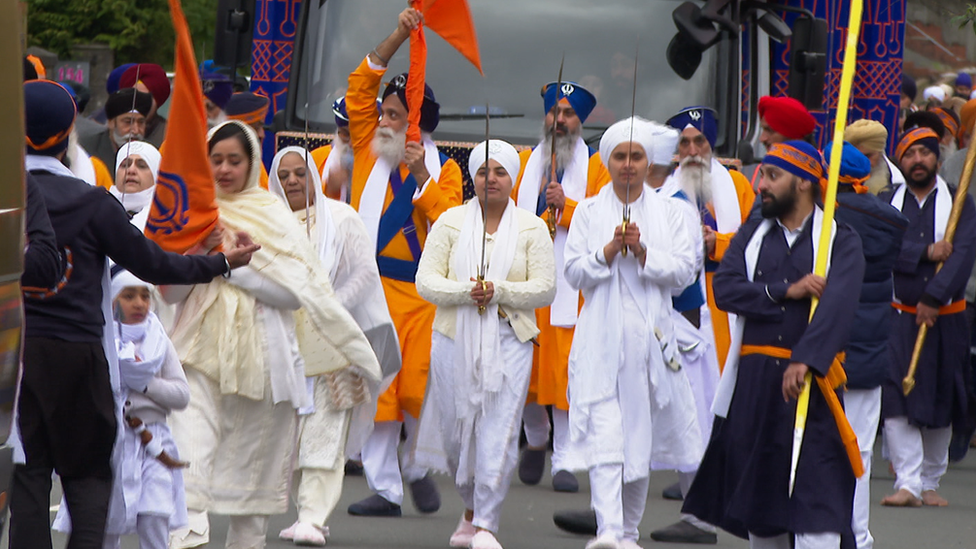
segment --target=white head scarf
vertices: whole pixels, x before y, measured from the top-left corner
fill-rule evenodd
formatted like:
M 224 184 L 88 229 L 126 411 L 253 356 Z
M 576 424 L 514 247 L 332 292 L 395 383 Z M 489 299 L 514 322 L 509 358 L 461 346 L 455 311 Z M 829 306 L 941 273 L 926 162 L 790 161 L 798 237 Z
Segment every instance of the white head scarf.
M 653 152 L 651 156 L 651 163 L 655 165 L 667 166 L 671 164 L 680 138 L 680 133 L 674 128 L 654 122 L 647 122 L 651 130 L 651 137 Z
M 946 96 L 945 90 L 940 86 L 936 85 L 925 88 L 923 92 L 923 99 L 927 101 L 934 98 L 940 101 L 944 101 Z
M 290 153 L 295 153 L 304 158 L 307 166 L 307 181 L 312 187 L 314 194 L 314 203 L 310 205 L 310 209 L 314 209 L 316 238 L 312 242 L 317 244 L 317 250 L 322 263 L 328 268 L 331 282 L 335 283 L 335 274 L 338 263 L 338 251 L 336 247 L 336 229 L 326 197 L 323 192 L 321 178 L 311 154 L 301 147 L 291 146 L 278 151 L 272 162 L 268 180 L 268 190 L 283 201 L 286 207 L 290 208 L 283 186 L 278 175 L 278 169 L 284 156 Z
M 111 297 L 112 301 L 117 299 L 122 290 L 127 287 L 145 287 L 152 290 L 155 286 L 138 278 L 127 270 L 123 269 L 112 277 L 111 288 Z
M 261 152 L 261 145 L 254 130 L 248 125 L 237 120 L 229 120 L 214 127 L 209 130 L 207 136 L 208 146 L 215 133 L 224 127 L 231 124 L 236 125 L 242 129 L 250 145 L 251 151 L 250 157 L 251 165 L 243 190 L 259 187 L 260 177 L 260 165 L 262 161 Z M 225 194 L 218 185 L 216 191 L 218 197 Z
M 159 168 L 161 160 L 161 155 L 157 148 L 151 144 L 140 141 L 133 141 L 123 145 L 117 152 L 115 168 L 115 175 L 126 158 L 133 155 L 137 155 L 143 159 L 148 165 L 153 177 L 153 182 L 157 181 Z
M 653 130 L 651 124 L 645 119 L 635 116 L 617 122 L 610 126 L 604 133 L 599 146 L 601 160 L 606 166 L 612 153 L 617 146 L 628 141 L 632 141 L 638 146 L 642 147 L 649 158 L 653 155 Z
M 476 146 L 470 153 L 468 168 L 471 179 L 474 180 L 477 172 L 486 163 L 486 146 L 488 149 L 488 158 L 496 161 L 504 167 L 514 182 L 520 171 L 521 163 L 518 151 L 508 142 L 501 140 L 491 139 Z

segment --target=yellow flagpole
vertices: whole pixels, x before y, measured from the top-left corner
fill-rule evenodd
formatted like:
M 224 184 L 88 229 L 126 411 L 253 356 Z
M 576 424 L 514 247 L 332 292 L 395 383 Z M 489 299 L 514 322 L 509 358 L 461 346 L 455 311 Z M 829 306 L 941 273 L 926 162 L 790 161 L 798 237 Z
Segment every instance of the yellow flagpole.
M 824 202 L 824 217 L 814 269 L 814 274 L 822 277 L 826 275 L 832 228 L 836 205 L 836 199 L 846 123 L 847 119 L 854 74 L 856 70 L 856 62 L 863 7 L 862 0 L 851 0 L 847 34 L 832 143 L 831 156 L 828 167 L 828 180 Z M 795 483 L 796 471 L 806 423 L 812 382 L 812 375 L 809 371 L 804 378 L 804 387 L 797 401 L 792 452 L 789 491 L 791 496 Z M 814 298 L 811 303 L 810 314 L 811 321 L 820 300 Z

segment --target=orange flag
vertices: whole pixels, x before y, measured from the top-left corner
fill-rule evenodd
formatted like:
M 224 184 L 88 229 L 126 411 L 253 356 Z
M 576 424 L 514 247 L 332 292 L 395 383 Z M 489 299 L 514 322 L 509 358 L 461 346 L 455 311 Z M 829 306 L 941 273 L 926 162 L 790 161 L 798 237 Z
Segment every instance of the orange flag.
M 438 34 L 467 59 L 483 74 L 475 30 L 469 7 L 466 0 L 411 0 L 411 5 L 423 13 L 425 25 Z M 422 25 L 411 32 L 409 79 L 406 91 L 408 115 L 407 141 L 420 142 L 419 122 L 425 83 L 425 73 L 427 49 Z
M 156 187 L 145 234 L 167 251 L 184 253 L 199 244 L 217 226 L 218 208 L 215 202 L 215 187 L 207 153 L 206 135 L 207 121 L 200 82 L 188 26 L 179 0 L 168 0 L 176 36 L 175 74 L 169 116 Z

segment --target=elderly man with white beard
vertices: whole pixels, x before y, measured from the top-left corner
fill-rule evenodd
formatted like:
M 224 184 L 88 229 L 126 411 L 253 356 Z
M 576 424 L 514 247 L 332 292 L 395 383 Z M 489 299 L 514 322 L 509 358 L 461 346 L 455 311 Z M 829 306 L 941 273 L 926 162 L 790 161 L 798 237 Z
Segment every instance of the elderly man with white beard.
M 597 518 L 597 537 L 586 544 L 587 549 L 638 549 L 638 528 L 646 502 L 649 472 L 653 464 L 667 463 L 678 467 L 699 462 L 702 446 L 689 380 L 677 354 L 678 346 L 671 314 L 671 290 L 684 288 L 695 279 L 695 243 L 677 203 L 652 191 L 644 183 L 653 141 L 651 126 L 640 118 L 629 118 L 610 126 L 602 138 L 599 149 L 613 181 L 596 195 L 580 203 L 566 242 L 565 276 L 571 285 L 583 292 L 584 302 L 569 359 L 570 445 L 567 462 L 572 469 L 589 471 L 592 506 Z
M 329 198 L 347 203 L 350 201 L 350 182 L 354 160 L 349 125 L 349 116 L 347 112 L 345 96 L 334 101 L 332 108 L 336 126 L 336 136 L 331 143 L 312 151 L 311 155 L 320 173 L 324 186 L 324 194 Z M 377 99 L 377 119 L 382 112 L 382 102 Z
M 382 117 L 378 120 L 376 114 L 376 99 L 389 61 L 421 20 L 421 12 L 408 8 L 399 14 L 397 29 L 373 50 L 350 75 L 346 101 L 354 160 L 351 181 L 351 206 L 359 212 L 373 243 L 382 282 L 401 347 L 403 367 L 390 386 L 379 398 L 374 430 L 362 450 L 364 473 L 374 495 L 351 505 L 349 514 L 371 516 L 400 516 L 403 496 L 403 479 L 409 483 L 415 507 L 424 514 L 439 510 L 440 499 L 436 486 L 423 470 L 405 463 L 401 474 L 398 456 L 401 428 L 406 427 L 407 445 L 412 444 L 425 392 L 430 359 L 432 328 L 436 307 L 420 297 L 415 286 L 417 268 L 430 227 L 444 211 L 462 203 L 462 178 L 458 164 L 438 151 L 430 135 L 439 121 L 439 107 L 429 86 L 425 86 L 420 123 L 422 143 L 406 142 L 407 118 L 406 98 L 407 74 L 397 75 L 382 92 Z
M 553 305 L 536 310 L 536 323 L 540 330 L 538 345 L 534 350 L 533 369 L 527 402 L 523 416 L 527 444 L 521 455 L 518 472 L 521 482 L 531 485 L 538 484 L 543 476 L 550 429 L 548 406 L 552 407 L 553 450 L 551 464 L 553 489 L 562 492 L 576 492 L 579 488 L 578 480 L 563 465 L 568 436 L 567 364 L 579 308 L 579 292 L 570 287 L 563 276 L 563 254 L 567 235 L 578 202 L 597 193 L 611 179 L 597 151 L 587 146 L 582 137 L 582 125 L 596 105 L 596 98 L 587 90 L 575 82 L 550 82 L 541 89 L 546 115 L 543 122 L 543 138 L 539 145 L 520 154 L 521 173 L 512 195 L 519 207 L 543 218 L 549 223 L 556 256 L 557 288 Z M 553 141 L 555 141 L 555 171 L 552 166 Z
M 697 207 L 700 215 L 706 250 L 705 271 L 706 295 L 708 307 L 702 321 L 703 326 L 710 324 L 714 332 L 718 364 L 723 366 L 728 352 L 730 340 L 729 319 L 726 313 L 716 307 L 712 285 L 713 276 L 732 238 L 739 227 L 748 217 L 755 200 L 755 194 L 749 182 L 744 175 L 737 171 L 727 169 L 713 157 L 713 149 L 717 135 L 717 123 L 714 109 L 699 106 L 685 108 L 668 120 L 667 124 L 681 132 L 678 147 L 679 166 L 665 184 L 666 189 L 675 186 L 680 188 Z

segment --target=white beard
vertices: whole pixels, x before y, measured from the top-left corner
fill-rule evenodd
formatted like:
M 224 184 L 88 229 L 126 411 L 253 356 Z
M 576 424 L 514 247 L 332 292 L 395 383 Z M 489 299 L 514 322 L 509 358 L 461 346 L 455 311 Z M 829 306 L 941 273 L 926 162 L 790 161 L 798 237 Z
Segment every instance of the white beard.
M 215 118 L 208 118 L 207 123 L 209 129 L 215 127 L 228 120 L 227 116 L 222 109 Z
M 337 137 L 332 143 L 332 154 L 337 154 L 340 161 L 340 167 L 345 170 L 351 170 L 353 165 L 354 155 L 351 146 Z
M 578 141 L 582 130 L 556 137 L 556 169 L 558 170 L 566 168 L 573 158 Z M 550 156 L 552 148 L 552 126 L 545 126 L 543 132 L 543 136 L 542 147 L 546 154 L 546 171 L 551 170 L 550 161 Z
M 398 165 L 405 158 L 406 131 L 400 132 L 395 132 L 388 128 L 377 128 L 372 143 L 372 147 L 373 151 L 376 156 L 385 160 L 394 166 Z
M 692 199 L 700 200 L 702 204 L 708 204 L 712 202 L 712 197 L 711 158 L 698 156 L 696 157 L 686 157 L 680 161 L 679 182 L 683 191 Z

